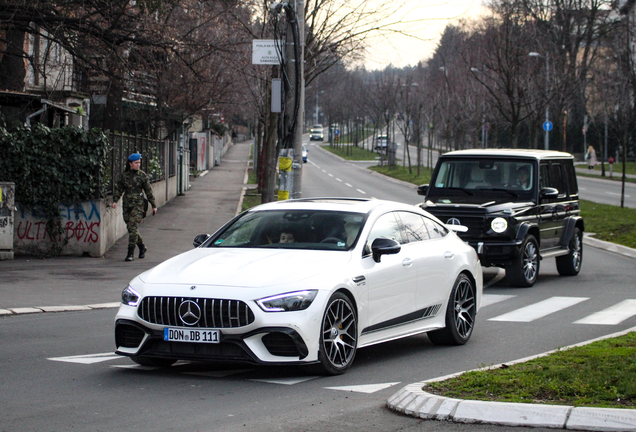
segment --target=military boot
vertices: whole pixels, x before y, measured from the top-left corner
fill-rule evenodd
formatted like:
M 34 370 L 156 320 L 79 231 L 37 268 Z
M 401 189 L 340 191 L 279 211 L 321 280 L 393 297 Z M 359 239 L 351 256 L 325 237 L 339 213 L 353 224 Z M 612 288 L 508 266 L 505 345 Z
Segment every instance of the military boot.
M 139 253 L 139 259 L 141 259 L 145 258 L 145 254 L 147 250 L 147 249 L 143 243 L 139 244 L 138 243 Z
M 133 261 L 134 259 L 134 255 L 135 245 L 129 245 L 128 247 L 128 251 L 125 261 Z

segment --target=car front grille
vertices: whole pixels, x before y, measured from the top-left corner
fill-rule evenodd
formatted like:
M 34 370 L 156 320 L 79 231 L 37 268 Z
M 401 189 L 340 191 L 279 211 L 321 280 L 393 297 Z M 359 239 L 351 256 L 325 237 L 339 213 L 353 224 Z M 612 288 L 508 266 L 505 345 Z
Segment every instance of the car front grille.
M 245 302 L 238 300 L 174 297 L 144 297 L 140 303 L 137 310 L 138 316 L 143 320 L 150 323 L 163 325 L 211 328 L 236 328 L 246 326 L 254 322 L 255 317 L 251 309 Z M 194 311 L 198 319 L 195 323 L 183 321 L 179 311 L 182 304 L 189 302 L 195 303 L 199 309 Z M 192 305 L 191 309 L 197 307 Z

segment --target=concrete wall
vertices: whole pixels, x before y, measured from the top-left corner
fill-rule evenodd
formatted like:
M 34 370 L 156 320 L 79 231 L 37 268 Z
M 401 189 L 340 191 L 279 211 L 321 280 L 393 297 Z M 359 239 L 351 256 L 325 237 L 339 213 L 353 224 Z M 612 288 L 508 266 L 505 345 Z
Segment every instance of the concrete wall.
M 65 242 L 61 251 L 61 255 L 70 255 L 99 257 L 103 255 L 114 243 L 127 233 L 126 225 L 123 221 L 121 199 L 116 209 L 111 208 L 111 199 L 106 199 L 84 202 L 77 206 L 61 204 L 58 206 L 62 220 L 63 233 L 57 238 L 60 243 Z M 46 232 L 46 221 L 43 216 L 36 211 L 27 211 L 18 205 L 18 211 L 14 213 L 14 228 L 13 245 L 15 254 L 39 255 L 51 249 L 51 239 Z M 166 181 L 153 183 L 152 187 L 157 206 L 161 207 L 177 195 L 177 177 L 173 176 Z

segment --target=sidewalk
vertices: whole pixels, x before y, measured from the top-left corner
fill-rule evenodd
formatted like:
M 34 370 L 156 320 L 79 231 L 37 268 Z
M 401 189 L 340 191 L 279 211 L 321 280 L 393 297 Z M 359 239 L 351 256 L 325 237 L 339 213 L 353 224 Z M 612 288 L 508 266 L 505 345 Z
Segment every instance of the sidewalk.
M 70 310 L 119 306 L 121 292 L 132 278 L 146 270 L 177 254 L 193 248 L 192 241 L 197 234 L 212 233 L 236 215 L 245 180 L 251 141 L 233 145 L 224 156 L 220 165 L 213 168 L 204 175 L 193 180 L 191 189 L 160 208 L 155 216 L 148 216 L 139 228 L 148 249 L 145 259 L 125 262 L 128 238 L 126 234 L 101 258 L 73 257 L 59 257 L 45 260 L 36 258 L 18 256 L 13 260 L 0 260 L 0 315 L 19 313 Z
M 593 176 L 597 176 L 601 179 L 610 180 L 610 171 L 609 166 L 606 162 L 605 173 L 605 177 L 602 177 L 602 171 L 598 167 L 594 170 L 589 170 L 586 164 L 582 163 L 575 163 L 575 169 L 577 173 L 590 175 Z M 612 176 L 613 180 L 622 178 L 622 171 L 613 170 Z M 626 178 L 635 179 L 636 175 L 625 173 Z

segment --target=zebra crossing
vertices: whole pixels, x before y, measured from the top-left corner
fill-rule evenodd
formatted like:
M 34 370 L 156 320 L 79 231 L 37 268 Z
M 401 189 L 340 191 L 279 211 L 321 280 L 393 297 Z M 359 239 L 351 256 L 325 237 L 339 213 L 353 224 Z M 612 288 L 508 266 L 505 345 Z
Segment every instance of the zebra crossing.
M 590 299 L 589 297 L 576 297 L 555 296 L 523 307 L 522 307 L 488 319 L 488 321 L 511 322 L 517 322 L 528 323 L 558 312 L 586 301 Z M 630 318 L 636 315 L 636 299 L 626 299 L 615 304 L 607 308 L 584 317 L 574 322 L 574 324 L 595 325 L 617 325 Z M 482 300 L 482 308 L 512 299 L 516 295 L 506 295 L 484 294 Z

